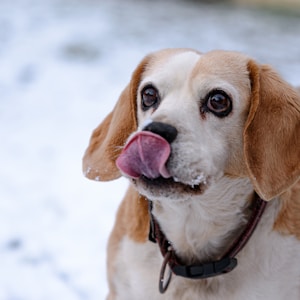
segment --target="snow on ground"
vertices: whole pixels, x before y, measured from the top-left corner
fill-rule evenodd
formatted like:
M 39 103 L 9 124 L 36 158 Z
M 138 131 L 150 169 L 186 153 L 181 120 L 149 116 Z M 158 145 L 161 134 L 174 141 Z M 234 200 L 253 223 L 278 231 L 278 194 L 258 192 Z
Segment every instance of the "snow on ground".
M 104 299 L 107 289 L 105 275 L 105 247 L 118 204 L 128 183 L 123 179 L 110 183 L 93 182 L 84 178 L 81 172 L 81 159 L 88 142 L 91 132 L 111 109 L 137 63 L 147 52 L 166 47 L 192 47 L 204 51 L 216 48 L 237 50 L 245 52 L 261 61 L 273 64 L 286 79 L 295 84 L 300 84 L 300 17 L 231 7 L 216 6 L 189 1 L 77 0 L 0 0 L 0 7 L 0 165 L 0 300 L 51 300 Z

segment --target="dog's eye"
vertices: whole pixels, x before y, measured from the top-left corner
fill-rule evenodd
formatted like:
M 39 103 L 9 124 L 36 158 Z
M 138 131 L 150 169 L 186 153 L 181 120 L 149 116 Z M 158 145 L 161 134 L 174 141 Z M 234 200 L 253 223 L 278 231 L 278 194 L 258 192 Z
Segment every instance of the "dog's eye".
M 223 91 L 219 90 L 214 90 L 216 91 L 211 92 L 208 96 L 206 104 L 207 109 L 217 116 L 220 117 L 224 117 L 228 115 L 231 112 L 232 108 L 232 102 L 229 96 Z
M 142 89 L 141 94 L 142 109 L 145 110 L 146 110 L 152 107 L 157 108 L 160 99 L 158 90 L 154 87 L 150 85 L 148 85 Z

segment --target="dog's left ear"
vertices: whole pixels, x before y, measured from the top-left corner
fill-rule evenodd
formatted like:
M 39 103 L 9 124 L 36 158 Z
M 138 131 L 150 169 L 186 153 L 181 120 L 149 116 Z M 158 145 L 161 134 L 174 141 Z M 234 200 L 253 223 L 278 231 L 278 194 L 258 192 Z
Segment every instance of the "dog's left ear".
M 261 66 L 253 61 L 249 61 L 248 68 L 252 87 L 249 112 L 245 127 L 244 136 L 244 151 L 247 168 L 256 192 L 265 200 L 269 200 L 283 193 L 300 178 L 300 94 L 287 83 L 281 79 L 279 75 L 268 66 L 265 65 Z
M 115 162 L 121 151 L 129 135 L 136 130 L 137 126 L 136 107 L 137 90 L 143 73 L 150 58 L 146 57 L 139 65 L 134 72 L 130 82 L 121 95 L 113 110 L 94 131 L 91 136 L 89 145 L 83 158 L 83 172 L 87 178 L 99 181 L 107 181 L 115 179 L 121 176 L 120 172 L 116 166 Z

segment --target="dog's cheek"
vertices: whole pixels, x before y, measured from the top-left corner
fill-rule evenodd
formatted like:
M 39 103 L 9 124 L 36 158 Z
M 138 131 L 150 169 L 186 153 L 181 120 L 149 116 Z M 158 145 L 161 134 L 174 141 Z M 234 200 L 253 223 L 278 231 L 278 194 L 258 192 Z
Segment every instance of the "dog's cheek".
M 233 133 L 233 134 L 235 138 L 228 138 L 229 143 L 228 144 L 228 158 L 226 162 L 225 169 L 225 174 L 232 177 L 246 177 L 248 173 L 247 174 L 247 169 L 244 157 L 243 142 L 243 140 L 242 133 L 235 132 L 237 133 Z
M 247 169 L 244 157 L 244 151 L 243 136 L 244 126 L 246 118 L 246 110 L 242 111 L 236 107 L 235 113 L 232 116 L 225 120 L 224 124 L 221 128 L 221 135 L 222 139 L 221 144 L 223 145 L 224 157 L 224 174 L 229 176 L 236 177 L 243 177 L 247 176 Z
M 239 153 L 235 153 L 231 155 L 230 156 L 226 165 L 224 174 L 228 176 L 236 178 L 237 177 L 246 177 L 248 174 L 244 158 L 243 157 L 243 153 L 242 151 Z

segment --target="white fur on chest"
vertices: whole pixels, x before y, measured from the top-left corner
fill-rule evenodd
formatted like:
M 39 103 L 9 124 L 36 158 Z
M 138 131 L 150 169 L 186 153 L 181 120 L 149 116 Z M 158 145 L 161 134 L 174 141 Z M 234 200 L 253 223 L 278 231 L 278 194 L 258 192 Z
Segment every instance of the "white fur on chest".
M 115 281 L 117 289 L 117 299 L 123 300 L 170 299 L 174 300 L 193 299 L 218 300 L 222 299 L 235 300 L 280 300 L 284 299 L 295 300 L 300 299 L 300 243 L 294 236 L 284 236 L 273 230 L 273 225 L 279 209 L 279 201 L 275 200 L 269 203 L 261 221 L 247 245 L 237 256 L 238 266 L 230 273 L 206 280 L 194 280 L 182 278 L 174 275 L 167 291 L 164 295 L 158 293 L 158 279 L 162 261 L 162 257 L 159 251 L 158 245 L 150 242 L 142 243 L 135 243 L 127 237 L 123 237 L 115 265 L 117 269 Z M 164 211 L 166 207 L 156 210 L 156 215 L 163 228 L 173 228 L 168 230 L 168 238 L 174 243 L 178 250 L 187 256 L 195 254 L 204 258 L 209 251 L 215 251 L 222 244 L 221 231 L 225 232 L 232 227 L 236 226 L 235 222 L 242 222 L 243 217 L 240 210 L 244 205 L 243 200 L 237 196 L 236 203 L 232 203 L 231 210 L 221 200 L 217 203 L 212 203 L 218 199 L 211 198 L 211 202 L 204 205 L 192 205 L 184 211 L 180 211 L 181 205 L 176 204 L 178 211 L 173 210 L 171 215 Z M 218 209 L 223 211 L 224 219 L 214 220 L 219 223 L 215 232 L 216 236 L 213 242 L 208 240 L 212 233 L 209 225 L 213 220 L 213 207 L 218 204 Z M 247 193 L 247 181 L 242 189 Z M 223 196 L 232 192 L 223 190 Z M 169 203 L 169 209 L 173 206 Z M 241 201 L 240 205 L 236 204 Z

